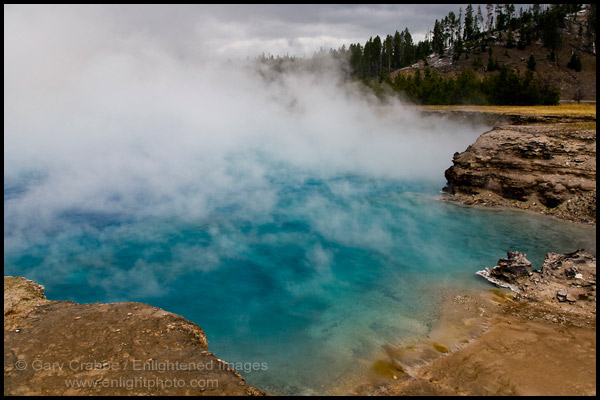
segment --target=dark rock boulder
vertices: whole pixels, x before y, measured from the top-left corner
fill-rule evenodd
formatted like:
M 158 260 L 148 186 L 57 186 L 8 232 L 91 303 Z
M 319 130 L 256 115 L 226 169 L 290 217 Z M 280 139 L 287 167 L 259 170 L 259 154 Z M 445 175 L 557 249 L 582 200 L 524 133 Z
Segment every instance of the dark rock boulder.
M 531 262 L 527 259 L 525 254 L 517 251 L 508 251 L 507 254 L 508 257 L 504 259 L 499 259 L 497 266 L 490 271 L 490 276 L 500 280 L 502 280 L 512 284 L 518 284 L 520 279 L 527 277 L 531 274 Z

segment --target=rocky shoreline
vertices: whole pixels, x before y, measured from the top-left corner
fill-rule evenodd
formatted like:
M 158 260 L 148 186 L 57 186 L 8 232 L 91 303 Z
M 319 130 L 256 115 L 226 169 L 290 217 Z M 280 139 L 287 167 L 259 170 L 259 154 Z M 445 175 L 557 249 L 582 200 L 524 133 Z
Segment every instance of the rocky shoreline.
M 555 309 L 572 314 L 580 314 L 585 317 L 596 316 L 596 257 L 583 250 L 579 250 L 568 254 L 548 253 L 542 266 L 539 270 L 533 270 L 530 262 L 523 253 L 516 251 L 508 251 L 507 258 L 498 260 L 498 265 L 476 272 L 481 276 L 495 285 L 508 288 L 513 291 L 517 300 L 522 299 L 537 306 L 542 306 L 549 312 Z
M 4 395 L 243 395 L 265 395 L 263 391 L 248 384 L 240 374 L 209 351 L 206 336 L 200 327 L 178 315 L 141 303 L 129 302 L 106 304 L 79 304 L 68 301 L 52 301 L 45 299 L 43 286 L 21 277 L 4 276 Z
M 538 270 L 533 269 L 525 254 L 511 251 L 492 268 L 486 268 L 476 273 L 500 288 L 487 291 L 449 294 L 441 312 L 441 319 L 425 340 L 400 346 L 386 345 L 380 358 L 363 376 L 344 383 L 333 390 L 332 394 L 388 395 L 596 395 L 596 258 L 582 249 L 568 254 L 547 253 L 544 265 Z M 478 112 L 434 111 L 434 115 L 450 118 L 499 124 L 462 152 L 454 154 L 453 164 L 445 173 L 448 182 L 442 200 L 468 206 L 497 207 L 538 213 L 577 223 L 596 224 L 595 116 L 582 118 L 493 115 Z
M 449 293 L 442 309 L 441 319 L 426 339 L 398 347 L 386 346 L 383 357 L 375 362 L 372 369 L 359 379 L 345 383 L 334 390 L 332 394 L 383 395 L 582 395 L 596 395 L 596 332 L 595 257 L 583 250 L 568 254 L 548 253 L 544 265 L 539 271 L 531 270 L 531 264 L 521 252 L 508 252 L 508 258 L 499 260 L 498 265 L 478 273 L 502 289 Z
M 443 191 L 449 194 L 441 199 L 467 205 L 478 205 L 492 207 L 505 207 L 531 211 L 571 221 L 596 224 L 596 141 L 595 122 L 560 122 L 551 124 L 501 125 L 483 134 L 463 152 L 454 154 L 452 166 L 445 171 L 447 184 Z

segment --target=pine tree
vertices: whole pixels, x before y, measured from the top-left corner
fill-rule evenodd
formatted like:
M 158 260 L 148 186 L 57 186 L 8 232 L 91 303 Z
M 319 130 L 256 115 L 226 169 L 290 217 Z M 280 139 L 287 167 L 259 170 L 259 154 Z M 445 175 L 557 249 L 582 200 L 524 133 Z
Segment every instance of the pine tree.
M 487 32 L 491 32 L 493 28 L 493 18 L 494 20 L 493 13 L 493 4 L 487 4 L 486 7 L 487 14 L 486 25 L 486 30 Z
M 435 21 L 433 33 L 432 46 L 433 50 L 441 56 L 442 54 L 443 56 L 444 48 L 444 40 L 442 27 L 439 21 L 436 19 Z
M 404 49 L 404 65 L 409 65 L 413 63 L 416 59 L 416 50 L 414 45 L 413 40 L 408 28 L 405 28 L 402 34 L 403 35 Z
M 535 71 L 536 67 L 536 63 L 535 58 L 533 54 L 531 54 L 528 61 L 527 66 L 528 69 L 532 71 Z
M 483 19 L 481 7 L 482 6 L 478 5 L 476 18 L 475 19 L 475 32 L 478 37 L 480 33 L 481 32 L 479 31 L 483 29 Z
M 464 40 L 468 42 L 472 40 L 473 39 L 474 31 L 474 27 L 473 8 L 471 4 L 469 4 L 466 9 L 465 19 L 464 24 Z
M 594 46 L 597 47 L 596 38 L 596 2 L 588 5 L 587 23 L 587 27 L 586 34 L 590 40 L 591 43 L 589 45 L 590 47 Z
M 464 51 L 463 42 L 459 37 L 455 42 L 454 44 L 454 48 L 453 59 L 455 61 L 459 60 L 460 56 L 462 55 Z
M 560 28 L 561 24 L 560 10 L 557 8 L 553 8 L 542 15 L 540 22 L 540 28 L 544 45 L 550 49 L 553 56 L 551 59 L 556 61 L 558 64 L 558 58 L 556 57 L 558 48 L 562 40 Z
M 403 48 L 402 37 L 397 30 L 394 35 L 393 42 L 393 60 L 394 68 L 400 68 L 404 67 L 403 60 Z
M 580 72 L 582 68 L 582 66 L 581 59 L 578 57 L 576 53 L 573 53 L 570 60 L 567 65 L 567 67 L 576 71 L 576 72 Z
M 494 60 L 492 54 L 493 54 L 491 46 L 488 50 L 489 57 L 488 62 L 487 71 L 490 72 L 494 71 L 498 69 L 498 62 Z
M 373 66 L 372 62 L 373 54 L 373 38 L 371 37 L 364 45 L 362 61 L 361 66 L 361 78 L 368 78 L 373 76 Z
M 505 29 L 506 17 L 506 16 L 502 11 L 502 5 L 496 3 L 495 7 L 496 27 L 496 31 L 501 31 Z
M 512 17 L 515 13 L 515 8 L 514 4 L 505 4 L 505 8 L 507 19 L 507 26 L 514 30 L 517 27 L 512 24 L 516 23 L 516 19 Z
M 515 46 L 515 42 L 514 35 L 512 31 L 513 30 L 509 30 L 507 34 L 506 43 L 506 48 L 512 48 Z
M 457 38 L 462 38 L 462 7 L 459 7 L 459 14 L 457 22 Z
M 381 38 L 377 35 L 373 40 L 372 56 L 371 61 L 373 68 L 372 72 L 372 76 L 377 76 L 381 73 L 382 67 L 382 45 Z
M 455 33 L 457 25 L 457 21 L 455 13 L 451 10 L 448 15 L 449 33 L 450 42 L 451 46 L 454 42 L 455 38 Z
M 385 61 L 386 67 L 389 73 L 390 70 L 391 71 L 392 66 L 393 50 L 393 38 L 391 35 L 387 35 L 385 41 L 384 40 Z
M 362 72 L 361 68 L 363 63 L 362 59 L 363 57 L 363 50 L 361 45 L 359 43 L 355 44 L 351 44 L 349 47 L 350 55 L 350 64 L 353 75 L 361 77 Z

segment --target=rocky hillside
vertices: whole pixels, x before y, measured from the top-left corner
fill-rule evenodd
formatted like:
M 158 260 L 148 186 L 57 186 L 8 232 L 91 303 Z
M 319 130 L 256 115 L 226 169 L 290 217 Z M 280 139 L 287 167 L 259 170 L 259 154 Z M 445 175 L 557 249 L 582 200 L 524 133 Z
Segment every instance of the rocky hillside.
M 559 29 L 560 42 L 552 60 L 551 55 L 552 50 L 544 45 L 541 38 L 528 45 L 521 48 L 507 44 L 509 30 L 495 32 L 486 43 L 486 49 L 482 50 L 478 43 L 473 43 L 469 52 L 462 53 L 458 58 L 454 57 L 454 50 L 451 46 L 442 54 L 434 53 L 427 57 L 426 62 L 422 60 L 410 66 L 392 72 L 391 76 L 392 80 L 398 75 L 412 75 L 418 70 L 423 73 L 427 68 L 443 77 L 456 77 L 462 70 L 471 69 L 481 78 L 498 72 L 488 71 L 488 66 L 491 58 L 500 66 L 505 66 L 523 75 L 528 69 L 529 58 L 532 54 L 535 61 L 535 68 L 534 75 L 537 80 L 559 89 L 561 103 L 578 102 L 596 102 L 596 55 L 588 44 L 590 40 L 579 32 L 579 26 L 586 26 L 586 12 L 567 15 L 564 28 Z M 581 70 L 577 71 L 567 67 L 573 53 L 577 54 L 581 62 Z M 518 40 L 518 32 L 515 32 L 515 40 Z
M 108 304 L 78 304 L 66 301 L 50 301 L 45 298 L 43 286 L 24 278 L 4 276 L 4 395 L 265 395 L 262 391 L 249 385 L 239 373 L 208 351 L 207 338 L 200 327 L 179 316 L 145 304 L 129 302 Z
M 470 146 L 463 152 L 454 154 L 452 166 L 444 172 L 448 183 L 444 190 L 453 195 L 449 198 L 466 204 L 478 204 L 490 206 L 505 206 L 531 210 L 575 221 L 592 223 L 596 222 L 596 134 L 595 123 L 566 123 L 499 126 L 481 135 L 474 144 Z

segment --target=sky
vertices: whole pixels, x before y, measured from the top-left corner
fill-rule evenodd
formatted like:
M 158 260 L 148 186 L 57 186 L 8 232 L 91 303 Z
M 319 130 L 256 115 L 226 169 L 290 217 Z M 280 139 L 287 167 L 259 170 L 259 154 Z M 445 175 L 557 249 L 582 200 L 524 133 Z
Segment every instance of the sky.
M 382 37 L 408 28 L 415 42 L 424 39 L 427 29 L 432 29 L 435 19 L 441 19 L 451 11 L 458 13 L 459 7 L 466 8 L 466 4 L 259 4 L 224 4 L 156 5 L 4 5 L 5 35 L 13 33 L 5 27 L 7 21 L 26 18 L 51 31 L 55 29 L 68 31 L 93 45 L 98 45 L 102 37 L 89 37 L 86 31 L 90 24 L 132 40 L 143 35 L 152 37 L 154 41 L 180 57 L 195 57 L 244 58 L 264 54 L 303 56 L 309 57 L 321 48 L 336 48 L 353 43 L 365 43 L 369 38 L 378 35 Z

